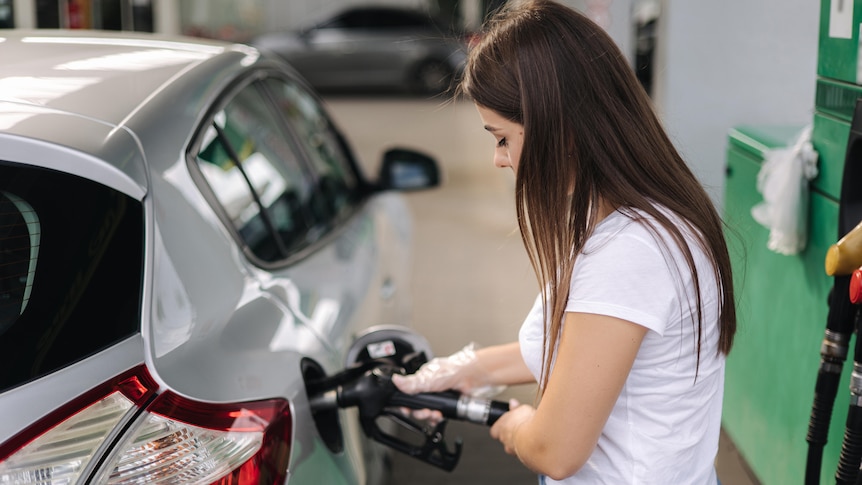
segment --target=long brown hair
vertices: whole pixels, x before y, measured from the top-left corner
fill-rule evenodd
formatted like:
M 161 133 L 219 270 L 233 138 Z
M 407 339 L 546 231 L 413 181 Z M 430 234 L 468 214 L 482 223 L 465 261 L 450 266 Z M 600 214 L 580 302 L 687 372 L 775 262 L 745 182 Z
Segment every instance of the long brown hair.
M 594 230 L 601 201 L 613 208 L 635 208 L 647 214 L 665 228 L 679 247 L 693 275 L 696 296 L 697 354 L 699 368 L 703 319 L 700 284 L 691 250 L 683 237 L 684 231 L 693 234 L 711 261 L 720 295 L 718 351 L 725 354 L 731 350 L 736 324 L 731 266 L 720 216 L 705 190 L 671 143 L 653 109 L 652 103 L 616 44 L 600 27 L 578 12 L 551 1 L 535 0 L 507 6 L 488 21 L 481 42 L 471 50 L 459 91 L 474 102 L 524 126 L 524 142 L 516 177 L 515 195 L 519 230 L 543 292 L 546 322 L 550 322 L 545 337 L 541 390 L 546 385 L 553 353 L 559 338 L 575 259 Z M 681 218 L 687 230 L 682 230 L 659 209 L 662 205 Z

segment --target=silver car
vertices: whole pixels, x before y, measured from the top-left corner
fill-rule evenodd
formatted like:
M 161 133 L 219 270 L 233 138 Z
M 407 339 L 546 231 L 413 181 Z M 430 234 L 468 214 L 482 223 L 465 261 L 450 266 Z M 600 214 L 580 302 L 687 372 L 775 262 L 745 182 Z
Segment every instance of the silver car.
M 297 31 L 270 32 L 253 40 L 252 45 L 272 51 L 289 61 L 316 89 L 330 91 L 398 90 L 420 94 L 436 94 L 446 91 L 461 74 L 466 60 L 467 42 L 464 35 L 424 12 L 407 8 L 383 6 L 359 6 L 348 8 L 308 28 Z
M 409 318 L 410 217 L 400 191 L 436 186 L 440 178 L 433 159 L 403 148 L 386 152 L 379 176 L 371 181 L 362 173 L 344 137 L 329 118 L 320 100 L 290 67 L 247 46 L 140 34 L 9 30 L 0 34 L 0 291 L 0 483 L 33 484 L 133 483 L 234 484 L 261 483 L 380 483 L 385 477 L 385 449 L 365 439 L 352 409 L 311 414 L 305 383 L 342 370 L 352 340 L 372 326 L 405 325 Z

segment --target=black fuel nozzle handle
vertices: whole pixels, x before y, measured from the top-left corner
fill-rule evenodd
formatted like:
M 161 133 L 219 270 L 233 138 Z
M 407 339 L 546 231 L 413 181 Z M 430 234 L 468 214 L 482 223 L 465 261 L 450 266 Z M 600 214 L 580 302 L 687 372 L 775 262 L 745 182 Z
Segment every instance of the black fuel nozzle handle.
M 408 394 L 400 391 L 391 380 L 393 370 L 379 367 L 365 373 L 353 381 L 341 384 L 335 388 L 311 397 L 310 404 L 314 412 L 336 408 L 359 407 L 360 415 L 377 416 L 387 407 L 400 407 L 414 409 L 428 409 L 440 411 L 444 418 L 470 422 L 476 424 L 491 426 L 505 413 L 509 411 L 509 404 L 505 402 L 474 397 L 452 390 L 448 391 Z
M 432 465 L 447 471 L 453 470 L 459 461 L 462 448 L 460 439 L 455 441 L 455 450 L 450 450 L 444 439 L 446 421 L 441 421 L 431 428 L 410 419 L 398 410 L 392 410 L 391 398 L 399 392 L 391 379 L 391 374 L 400 370 L 382 366 L 368 371 L 353 380 L 342 383 L 335 388 L 310 397 L 309 402 L 313 413 L 338 408 L 357 407 L 361 426 L 368 437 L 382 444 Z M 409 430 L 424 437 L 424 442 L 418 446 L 383 431 L 379 425 L 378 419 L 384 416 L 389 417 Z
M 462 449 L 461 439 L 456 439 L 454 452 L 450 450 L 445 441 L 446 419 L 431 427 L 412 420 L 395 408 L 426 409 L 438 410 L 446 418 L 486 425 L 491 425 L 509 409 L 508 403 L 464 396 L 454 390 L 434 393 L 407 394 L 398 390 L 390 377 L 401 369 L 387 366 L 380 366 L 366 372 L 360 376 L 347 382 L 343 382 L 336 387 L 316 394 L 308 399 L 313 413 L 339 408 L 358 407 L 361 425 L 365 434 L 376 441 L 435 466 L 450 471 L 457 465 Z M 377 421 L 380 416 L 387 416 L 414 432 L 422 433 L 426 439 L 422 445 L 411 444 L 383 431 Z

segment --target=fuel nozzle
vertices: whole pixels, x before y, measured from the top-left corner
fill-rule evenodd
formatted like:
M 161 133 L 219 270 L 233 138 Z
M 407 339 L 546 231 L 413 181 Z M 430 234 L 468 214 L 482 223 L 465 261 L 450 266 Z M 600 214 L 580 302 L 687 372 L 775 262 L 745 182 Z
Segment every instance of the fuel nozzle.
M 453 470 L 458 463 L 462 449 L 461 439 L 456 440 L 454 450 L 450 450 L 445 441 L 446 419 L 432 426 L 411 419 L 395 406 L 405 406 L 398 399 L 392 400 L 395 396 L 401 394 L 391 380 L 391 375 L 399 369 L 384 365 L 367 371 L 354 379 L 343 383 L 334 388 L 310 397 L 310 405 L 313 413 L 339 408 L 357 407 L 361 426 L 366 435 L 378 442 L 437 467 L 449 471 Z M 379 418 L 389 418 L 409 431 L 424 437 L 423 443 L 419 445 L 407 442 L 394 435 L 383 431 L 378 422 Z
M 490 426 L 509 409 L 508 403 L 477 398 L 450 391 L 430 393 L 408 394 L 399 391 L 392 381 L 392 374 L 403 373 L 403 369 L 388 365 L 381 365 L 368 370 L 355 378 L 342 383 L 333 388 L 318 393 L 308 398 L 313 413 L 339 408 L 357 407 L 361 425 L 367 436 L 379 442 L 430 464 L 449 471 L 454 469 L 460 457 L 462 446 L 460 438 L 455 440 L 453 451 L 445 441 L 446 419 L 434 424 L 413 420 L 402 412 L 402 408 L 438 410 L 446 418 Z M 424 443 L 420 445 L 412 444 L 382 430 L 377 421 L 382 417 L 390 418 L 408 430 L 424 436 Z
M 862 223 L 859 223 L 836 243 L 831 245 L 827 252 L 825 260 L 825 269 L 827 274 L 831 276 L 840 275 L 849 275 L 862 265 Z
M 457 465 L 462 449 L 461 438 L 455 439 L 454 450 L 446 444 L 445 431 L 449 418 L 489 426 L 510 409 L 506 402 L 481 399 L 451 391 L 411 394 L 402 393 L 391 380 L 394 374 L 413 374 L 432 356 L 430 345 L 422 336 L 407 328 L 396 326 L 378 326 L 369 329 L 358 336 L 347 352 L 346 368 L 336 374 L 306 383 L 311 411 L 316 417 L 339 408 L 357 408 L 362 429 L 367 436 L 376 441 L 434 466 L 450 471 Z M 422 440 L 422 444 L 412 444 L 384 431 L 379 424 L 385 418 L 413 433 L 413 443 Z M 415 419 L 411 413 L 404 412 L 404 408 L 438 410 L 445 419 L 436 423 Z

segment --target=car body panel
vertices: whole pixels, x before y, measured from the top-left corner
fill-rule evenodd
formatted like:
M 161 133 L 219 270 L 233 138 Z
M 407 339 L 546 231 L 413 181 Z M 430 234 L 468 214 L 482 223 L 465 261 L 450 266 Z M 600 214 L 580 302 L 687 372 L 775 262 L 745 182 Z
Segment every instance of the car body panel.
M 17 67 L 15 72 L 4 72 L 0 67 L 0 84 L 6 92 L 4 99 L 14 93 L 12 99 L 74 113 L 119 126 L 136 107 L 146 104 L 148 100 L 173 78 L 190 67 L 240 47 L 215 43 L 191 42 L 187 39 L 157 39 L 144 34 L 126 35 L 121 39 L 109 39 L 93 32 L 80 31 L 12 30 L 0 34 L 4 39 L 4 65 Z M 111 103 L 93 102 L 101 98 L 112 99 Z M 117 98 L 116 93 L 123 93 L 123 98 Z M 185 105 L 179 102 L 177 111 Z
M 143 197 L 148 185 L 141 152 L 137 142 L 129 132 L 99 121 L 73 114 L 38 106 L 0 100 L 0 143 L 5 157 L 41 167 L 63 171 L 95 180 L 140 201 Z M 53 133 L 50 140 L 41 138 L 43 133 Z M 114 165 L 106 165 L 104 160 L 117 161 Z
M 400 194 L 379 191 L 360 202 L 347 220 L 287 264 L 262 267 L 247 257 L 235 235 L 222 221 L 215 201 L 192 175 L 186 153 L 197 131 L 226 93 L 248 76 L 272 71 L 295 77 L 292 69 L 245 46 L 127 34 L 119 40 L 94 32 L 12 31 L 1 34 L 0 55 L 15 62 L 15 74 L 0 80 L 0 132 L 0 161 L 27 164 L 75 174 L 110 187 L 143 203 L 145 248 L 140 333 L 46 376 L 0 393 L 0 411 L 6 417 L 0 425 L 0 444 L 77 395 L 143 362 L 161 388 L 200 402 L 233 402 L 280 397 L 290 400 L 294 423 L 294 438 L 290 470 L 291 480 L 354 483 L 374 482 L 382 476 L 382 450 L 365 439 L 353 409 L 340 411 L 346 451 L 332 454 L 322 442 L 314 426 L 300 371 L 302 359 L 314 359 L 328 374 L 340 371 L 353 336 L 373 325 L 409 323 L 410 216 Z

